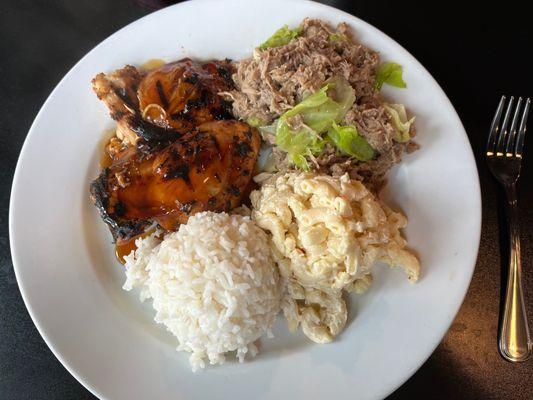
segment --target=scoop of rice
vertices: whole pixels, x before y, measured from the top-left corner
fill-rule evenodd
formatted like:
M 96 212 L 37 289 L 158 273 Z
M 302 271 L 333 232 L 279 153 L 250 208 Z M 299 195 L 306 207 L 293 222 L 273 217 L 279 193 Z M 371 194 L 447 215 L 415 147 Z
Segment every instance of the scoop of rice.
M 253 342 L 266 333 L 271 336 L 270 331 L 280 307 L 280 291 L 279 274 L 272 259 L 267 236 L 249 217 L 222 213 L 203 212 L 193 216 L 176 232 L 166 235 L 163 241 L 158 240 L 155 234 L 137 241 L 137 250 L 125 258 L 126 276 L 125 291 L 140 286 L 142 299 L 151 298 L 156 312 L 155 321 L 165 325 L 170 332 L 176 336 L 179 342 L 178 350 L 191 352 L 190 361 L 193 371 L 205 367 L 206 358 L 213 364 L 224 364 L 226 352 L 235 351 L 239 361 L 243 361 L 246 354 L 256 355 L 257 349 Z

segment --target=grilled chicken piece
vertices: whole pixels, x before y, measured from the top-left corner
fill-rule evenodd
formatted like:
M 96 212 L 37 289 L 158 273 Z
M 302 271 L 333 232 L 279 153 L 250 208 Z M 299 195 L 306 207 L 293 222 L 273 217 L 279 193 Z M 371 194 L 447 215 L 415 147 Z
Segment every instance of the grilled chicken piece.
M 192 214 L 205 210 L 220 211 L 229 211 L 238 205 L 249 184 L 260 147 L 260 137 L 257 131 L 246 124 L 235 120 L 208 122 L 191 131 L 161 150 L 151 152 L 138 152 L 130 158 L 104 169 L 99 177 L 91 184 L 91 196 L 105 222 L 109 225 L 117 243 L 123 243 L 140 234 L 155 221 L 167 230 L 176 230 L 180 223 L 185 223 Z
M 99 99 L 103 101 L 109 109 L 111 117 L 117 121 L 125 116 L 138 113 L 139 107 L 139 102 L 137 94 L 137 90 L 142 79 L 142 74 L 134 67 L 129 65 L 110 74 L 99 73 L 92 81 L 93 89 Z
M 138 152 L 151 153 L 156 149 L 162 149 L 182 135 L 177 132 L 164 129 L 140 118 L 134 115 L 130 115 L 118 121 L 116 126 L 115 135 L 109 141 L 106 146 L 106 150 L 113 164 L 122 161 Z
M 230 106 L 216 94 L 233 88 L 229 61 L 218 61 L 201 64 L 187 58 L 158 68 L 145 75 L 130 65 L 109 74 L 100 73 L 92 80 L 93 88 L 99 99 L 103 101 L 110 110 L 111 117 L 117 121 L 116 139 L 111 140 L 106 150 L 113 161 L 121 160 L 125 154 L 131 154 L 130 146 L 134 146 L 139 138 L 153 142 L 153 137 L 146 137 L 156 130 L 152 127 L 146 129 L 146 125 L 155 125 L 160 127 L 159 134 L 171 133 L 171 140 L 175 138 L 175 134 L 188 132 L 198 125 L 216 119 L 231 119 Z M 154 139 L 169 142 L 168 138 L 158 137 Z
M 139 103 L 142 117 L 148 121 L 167 129 L 171 128 L 182 133 L 188 132 L 193 128 L 208 121 L 233 118 L 230 112 L 231 106 L 220 97 L 217 93 L 233 89 L 229 61 L 216 61 L 203 64 L 187 59 L 175 62 L 167 64 L 148 73 L 142 80 L 138 90 Z

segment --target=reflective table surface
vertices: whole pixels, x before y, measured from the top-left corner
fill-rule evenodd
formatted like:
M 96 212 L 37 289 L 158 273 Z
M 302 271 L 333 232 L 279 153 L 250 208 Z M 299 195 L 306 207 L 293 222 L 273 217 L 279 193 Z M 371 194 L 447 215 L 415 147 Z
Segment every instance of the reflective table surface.
M 521 364 L 511 364 L 501 358 L 497 349 L 497 331 L 502 283 L 505 275 L 508 240 L 505 230 L 498 227 L 504 218 L 502 196 L 489 174 L 483 158 L 483 147 L 492 115 L 501 94 L 533 96 L 533 24 L 519 6 L 507 1 L 494 7 L 485 2 L 482 8 L 471 11 L 442 3 L 407 4 L 399 1 L 379 1 L 330 0 L 323 2 L 347 11 L 372 24 L 399 42 L 423 64 L 441 85 L 458 111 L 468 134 L 478 163 L 483 199 L 483 224 L 479 256 L 471 286 L 458 316 L 436 351 L 410 380 L 388 398 L 396 400 L 419 398 L 442 399 L 533 399 L 533 359 Z M 53 0 L 0 1 L 0 164 L 0 399 L 90 399 L 95 398 L 65 370 L 46 346 L 29 317 L 17 287 L 10 255 L 8 231 L 8 205 L 13 174 L 19 152 L 30 125 L 46 97 L 66 72 L 88 51 L 106 37 L 126 24 L 172 2 L 152 0 Z M 533 319 L 533 146 L 533 138 L 526 138 L 525 163 L 518 189 L 526 302 L 530 323 Z

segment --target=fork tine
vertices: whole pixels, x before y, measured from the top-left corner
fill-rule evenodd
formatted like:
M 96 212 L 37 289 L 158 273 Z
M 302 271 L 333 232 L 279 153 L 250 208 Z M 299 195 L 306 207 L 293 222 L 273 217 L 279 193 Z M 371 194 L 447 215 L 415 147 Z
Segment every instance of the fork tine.
M 515 146 L 515 137 L 516 137 L 520 111 L 522 103 L 522 97 L 519 97 L 512 120 L 510 129 L 506 139 L 505 154 L 506 156 L 510 157 L 514 156 L 512 150 Z
M 527 126 L 527 120 L 530 107 L 531 99 L 527 97 L 525 104 L 524 111 L 523 111 L 517 138 L 516 142 L 515 155 L 518 158 L 522 158 L 522 150 L 523 152 L 525 134 Z
M 506 99 L 506 95 L 502 95 L 500 100 L 490 128 L 489 136 L 487 141 L 486 150 L 488 156 L 493 155 L 495 151 L 495 145 L 498 133 L 498 126 L 500 122 L 502 114 Z
M 515 97 L 511 96 L 507 107 L 502 125 L 499 134 L 496 146 L 496 156 L 502 156 L 504 150 L 503 145 L 508 133 L 508 127 L 513 104 L 514 102 L 514 98 Z

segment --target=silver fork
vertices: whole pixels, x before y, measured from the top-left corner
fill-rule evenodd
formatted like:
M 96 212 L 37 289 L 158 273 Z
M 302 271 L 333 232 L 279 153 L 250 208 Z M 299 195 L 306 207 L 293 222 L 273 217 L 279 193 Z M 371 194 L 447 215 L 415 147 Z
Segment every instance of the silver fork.
M 533 345 L 531 341 L 523 295 L 520 250 L 520 239 L 518 209 L 516 191 L 516 184 L 520 174 L 527 120 L 531 101 L 529 97 L 524 101 L 520 96 L 513 113 L 514 97 L 511 96 L 506 108 L 506 96 L 502 96 L 492 122 L 487 143 L 486 157 L 490 171 L 505 190 L 507 199 L 508 226 L 510 238 L 510 252 L 509 269 L 503 314 L 499 331 L 499 349 L 502 356 L 507 360 L 513 362 L 525 361 L 531 354 Z M 502 115 L 505 107 L 506 110 L 502 121 Z

